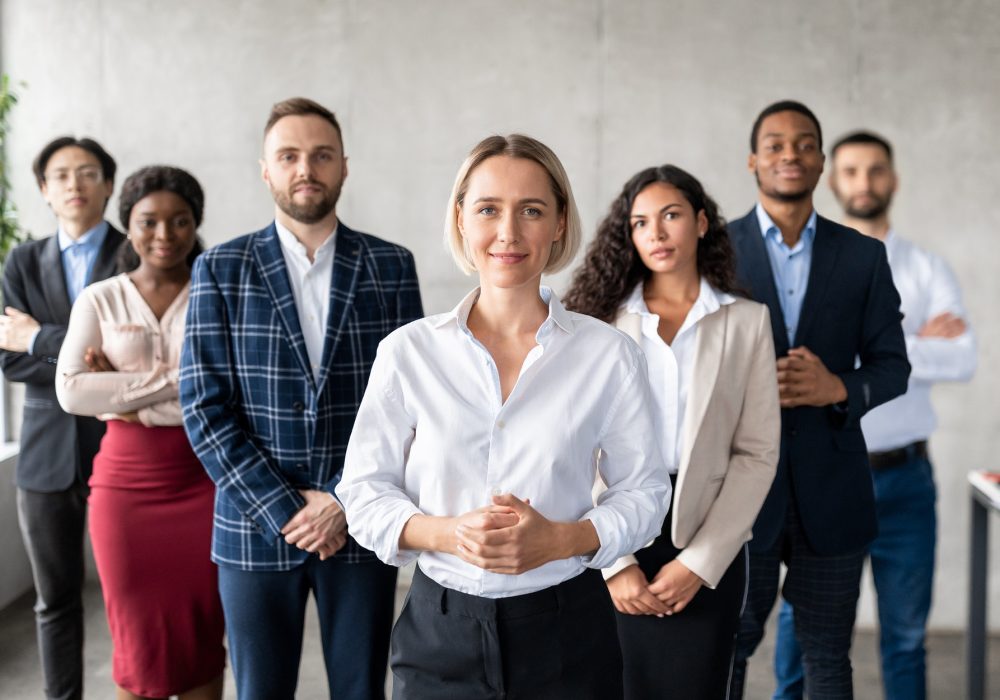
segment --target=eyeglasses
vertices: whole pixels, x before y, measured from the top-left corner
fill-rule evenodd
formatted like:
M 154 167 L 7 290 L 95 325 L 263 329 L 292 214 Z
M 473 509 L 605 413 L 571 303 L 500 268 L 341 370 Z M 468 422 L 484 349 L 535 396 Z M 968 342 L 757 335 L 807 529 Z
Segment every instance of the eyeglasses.
M 75 177 L 77 181 L 89 184 L 97 184 L 103 181 L 103 172 L 99 167 L 89 166 L 84 166 L 75 170 L 63 169 L 58 169 L 46 174 L 44 178 L 46 183 L 64 186 L 68 185 L 72 177 Z

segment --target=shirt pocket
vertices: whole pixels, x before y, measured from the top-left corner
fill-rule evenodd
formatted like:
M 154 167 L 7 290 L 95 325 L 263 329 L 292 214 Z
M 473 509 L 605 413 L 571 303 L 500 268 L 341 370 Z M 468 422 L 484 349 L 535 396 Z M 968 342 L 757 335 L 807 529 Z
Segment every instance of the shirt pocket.
M 109 361 L 117 371 L 126 372 L 137 372 L 150 370 L 154 339 L 152 331 L 144 326 L 136 324 L 102 324 L 103 345 L 102 349 Z

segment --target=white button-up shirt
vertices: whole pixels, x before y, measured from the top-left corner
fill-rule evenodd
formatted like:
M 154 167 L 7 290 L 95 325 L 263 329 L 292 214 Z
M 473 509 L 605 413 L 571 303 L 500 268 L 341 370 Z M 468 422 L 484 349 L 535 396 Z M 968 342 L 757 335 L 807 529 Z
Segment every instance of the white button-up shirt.
M 336 235 L 336 230 L 315 250 L 313 262 L 309 260 L 306 247 L 287 229 L 275 220 L 275 226 L 285 262 L 307 353 L 314 378 L 318 382 L 320 364 L 322 360 L 329 309 Z
M 936 426 L 936 418 L 931 401 L 931 386 L 938 381 L 968 381 L 973 376 L 976 366 L 976 340 L 962 302 L 961 291 L 955 276 L 944 260 L 906 240 L 890 230 L 885 242 L 888 259 L 895 285 L 901 297 L 902 323 L 911 370 L 907 392 L 867 413 L 861 423 L 869 451 L 875 452 L 892 450 L 929 437 Z M 946 311 L 965 320 L 968 329 L 961 336 L 951 339 L 918 337 L 919 330 L 930 319 Z
M 594 318 L 567 311 L 548 287 L 540 290 L 549 310 L 506 403 L 502 401 L 498 371 L 490 354 L 468 329 L 467 318 L 479 294 L 475 289 L 453 311 L 416 321 L 390 334 L 380 345 L 350 441 L 337 494 L 345 506 L 350 533 L 386 563 L 401 566 L 416 558 L 424 573 L 445 587 L 482 597 L 499 598 L 528 593 L 556 585 L 581 573 L 587 567 L 600 569 L 644 545 L 658 533 L 670 498 L 670 485 L 655 434 L 644 358 L 638 346 L 623 334 Z M 545 518 L 564 522 L 590 519 L 601 543 L 594 555 L 554 561 L 519 575 L 493 574 L 446 553 L 399 550 L 399 536 L 412 515 L 457 516 L 491 503 L 491 495 L 508 492 L 531 503 Z M 596 475 L 598 450 L 603 451 L 600 471 L 608 487 L 594 506 L 592 489 Z
M 735 300 L 733 296 L 715 289 L 702 277 L 698 296 L 670 345 L 658 334 L 659 316 L 650 312 L 643 297 L 643 283 L 638 285 L 623 306 L 624 311 L 641 316 L 641 346 L 646 358 L 654 407 L 655 421 L 661 441 L 664 459 L 670 473 L 678 473 L 683 448 L 681 427 L 684 419 L 693 373 L 700 320 Z

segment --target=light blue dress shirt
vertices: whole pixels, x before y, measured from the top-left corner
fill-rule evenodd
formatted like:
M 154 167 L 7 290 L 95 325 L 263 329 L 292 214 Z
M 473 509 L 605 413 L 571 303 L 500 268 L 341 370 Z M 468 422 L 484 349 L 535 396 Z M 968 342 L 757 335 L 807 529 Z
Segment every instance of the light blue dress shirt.
M 816 229 L 817 213 L 813 211 L 800 234 L 799 239 L 793 247 L 789 247 L 784 241 L 780 230 L 759 202 L 755 210 L 763 237 L 773 276 L 774 282 L 785 323 L 789 346 L 794 348 L 794 341 L 807 288 Z
M 57 235 L 60 249 L 66 285 L 70 301 L 74 303 L 90 277 L 96 258 L 108 232 L 108 224 L 105 220 L 86 232 L 75 240 L 70 237 L 61 227 Z
M 60 250 L 65 282 L 70 302 L 74 303 L 89 279 L 98 254 L 109 229 L 109 225 L 105 220 L 96 225 L 75 240 L 60 227 L 57 234 L 57 239 Z M 28 344 L 27 350 L 29 354 L 33 353 L 34 344 L 39 331 L 35 331 Z

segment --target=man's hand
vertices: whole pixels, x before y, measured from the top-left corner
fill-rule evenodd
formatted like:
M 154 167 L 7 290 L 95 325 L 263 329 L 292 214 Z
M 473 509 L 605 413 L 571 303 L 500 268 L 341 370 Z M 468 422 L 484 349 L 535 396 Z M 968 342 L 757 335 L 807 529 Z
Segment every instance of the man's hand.
M 674 559 L 663 566 L 656 575 L 648 589 L 668 608 L 667 615 L 679 613 L 686 607 L 704 584 L 703 580 L 678 560 Z
M 671 613 L 671 609 L 650 590 L 648 582 L 638 565 L 631 565 L 622 570 L 606 581 L 614 606 L 620 613 L 634 615 L 654 615 L 662 617 Z
M 5 315 L 0 316 L 0 348 L 13 352 L 26 352 L 31 338 L 40 327 L 39 323 L 31 316 L 8 305 L 5 309 Z
M 802 406 L 814 406 L 819 407 L 840 403 L 848 398 L 846 388 L 840 378 L 828 370 L 820 359 L 807 348 L 803 346 L 790 349 L 788 355 L 777 360 L 777 375 L 780 404 L 783 408 Z
M 331 557 L 346 544 L 347 530 L 346 516 L 338 503 L 331 494 L 323 491 L 309 489 L 299 491 L 307 503 L 288 521 L 281 531 L 287 543 L 311 553 L 318 553 L 321 560 Z
M 521 500 L 509 493 L 493 497 L 493 505 L 509 508 L 517 518 L 517 524 L 495 529 L 480 529 L 461 522 L 456 527 L 458 557 L 484 570 L 507 574 L 517 574 L 534 569 L 548 562 L 573 556 L 577 549 L 587 548 L 597 549 L 600 543 L 592 524 L 587 520 L 571 523 L 553 522 L 544 517 L 527 502 Z
M 946 312 L 933 317 L 924 324 L 917 333 L 918 337 L 925 338 L 937 338 L 950 339 L 955 338 L 961 335 L 966 331 L 967 325 L 963 319 L 952 314 Z

